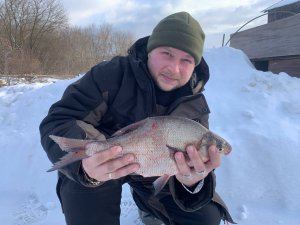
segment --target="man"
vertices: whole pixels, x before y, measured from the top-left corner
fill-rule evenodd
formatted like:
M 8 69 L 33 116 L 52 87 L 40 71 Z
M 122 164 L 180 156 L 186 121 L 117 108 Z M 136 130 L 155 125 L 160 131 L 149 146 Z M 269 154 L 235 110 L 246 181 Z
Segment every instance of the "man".
M 101 139 L 108 138 L 116 131 L 125 126 L 150 116 L 167 115 L 174 115 L 190 118 L 208 127 L 208 116 L 209 110 L 202 90 L 209 77 L 208 67 L 202 57 L 204 40 L 204 34 L 198 22 L 189 14 L 185 12 L 179 12 L 164 18 L 155 28 L 151 36 L 140 39 L 130 48 L 128 56 L 124 57 L 116 57 L 109 61 L 103 62 L 95 66 L 79 80 L 67 88 L 61 100 L 52 105 L 47 116 L 40 125 L 41 139 L 42 144 L 50 159 L 53 163 L 59 160 L 64 154 L 54 142 L 48 138 L 50 134 L 72 138 L 85 139 L 97 136 Z M 158 195 L 154 197 L 152 183 L 157 177 L 144 178 L 132 175 L 140 166 L 134 162 L 134 154 L 122 155 L 122 146 L 115 146 L 108 150 L 94 155 L 80 162 L 76 162 L 59 170 L 59 178 L 57 186 L 57 192 L 68 225 L 119 225 L 121 192 L 122 186 L 126 181 L 131 187 L 133 197 L 145 221 L 147 216 L 153 217 L 165 224 L 200 225 L 218 225 L 222 219 L 233 223 L 225 205 L 215 191 L 215 177 L 213 170 L 220 165 L 220 157 L 215 146 L 210 146 L 209 151 L 210 161 L 203 163 L 194 146 L 187 146 L 188 158 L 180 152 L 175 153 L 175 160 L 178 167 L 179 173 L 170 179 L 168 183 Z M 92 127 L 93 133 L 83 129 L 78 124 L 83 122 Z M 156 221 L 151 219 L 151 223 Z

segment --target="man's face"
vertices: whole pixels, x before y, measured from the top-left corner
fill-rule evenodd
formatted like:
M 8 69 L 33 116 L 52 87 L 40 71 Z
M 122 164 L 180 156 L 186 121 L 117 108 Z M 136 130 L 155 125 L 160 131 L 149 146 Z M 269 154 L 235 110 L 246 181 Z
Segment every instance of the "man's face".
M 148 55 L 148 68 L 153 79 L 157 86 L 164 91 L 170 91 L 183 86 L 189 81 L 192 75 L 195 65 L 195 61 L 193 57 L 188 53 L 178 49 L 170 47 L 157 47 L 151 51 Z

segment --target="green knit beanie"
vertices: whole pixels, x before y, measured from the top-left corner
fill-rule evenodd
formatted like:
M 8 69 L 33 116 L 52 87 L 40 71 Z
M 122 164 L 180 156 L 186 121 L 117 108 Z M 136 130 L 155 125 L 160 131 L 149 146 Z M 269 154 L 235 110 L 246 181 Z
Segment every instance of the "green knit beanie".
M 173 47 L 179 49 L 188 53 L 194 57 L 196 66 L 199 64 L 203 54 L 203 47 L 204 43 L 205 35 L 200 25 L 189 13 L 185 12 L 179 12 L 168 16 L 160 21 L 154 29 L 148 41 L 147 48 L 147 53 L 157 47 L 164 46 Z

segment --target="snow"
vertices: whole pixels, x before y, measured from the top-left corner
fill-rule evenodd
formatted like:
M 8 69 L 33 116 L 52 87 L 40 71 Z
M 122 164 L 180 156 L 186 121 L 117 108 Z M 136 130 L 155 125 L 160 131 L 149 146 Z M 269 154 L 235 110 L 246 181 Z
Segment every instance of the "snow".
M 205 93 L 211 110 L 210 119 L 210 129 L 229 140 L 233 147 L 233 152 L 222 160 L 222 165 L 216 170 L 217 178 L 217 190 L 227 204 L 236 222 L 242 225 L 300 225 L 300 178 L 299 174 L 300 142 L 300 79 L 291 77 L 284 73 L 276 74 L 269 72 L 261 72 L 254 69 L 248 59 L 241 51 L 227 47 L 210 49 L 205 51 L 205 57 L 210 67 L 211 77 L 206 87 Z M 46 83 L 22 84 L 0 88 L 0 147 L 1 151 L 0 164 L 2 164 L 0 190 L 0 223 L 7 225 L 65 225 L 64 218 L 55 191 L 57 173 L 46 173 L 51 166 L 40 144 L 38 128 L 39 124 L 46 114 L 51 104 L 59 99 L 67 85 L 79 78 L 68 80 L 50 80 Z M 141 225 L 134 202 L 131 197 L 128 186 L 124 185 L 121 207 L 121 225 L 130 224 Z

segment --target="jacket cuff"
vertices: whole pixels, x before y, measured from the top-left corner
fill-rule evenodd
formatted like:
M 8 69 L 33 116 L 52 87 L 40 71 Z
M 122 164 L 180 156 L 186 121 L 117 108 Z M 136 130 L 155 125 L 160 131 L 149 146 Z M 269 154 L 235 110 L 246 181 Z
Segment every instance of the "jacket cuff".
M 171 176 L 169 183 L 169 188 L 174 200 L 179 207 L 184 211 L 189 212 L 193 212 L 200 209 L 210 202 L 213 197 L 213 194 L 215 186 L 214 176 L 211 173 L 204 179 L 204 183 L 202 188 L 201 191 L 195 194 L 191 194 L 185 190 L 179 181 L 178 182 L 175 176 Z

